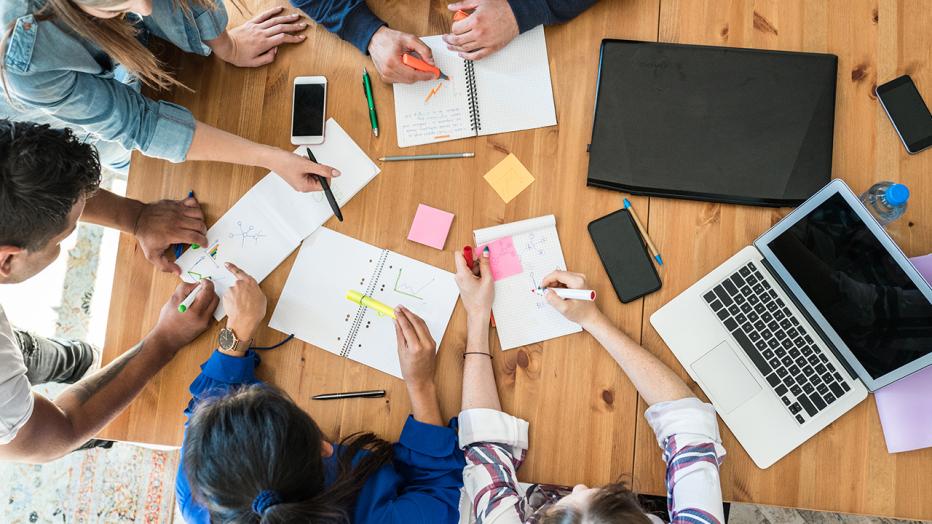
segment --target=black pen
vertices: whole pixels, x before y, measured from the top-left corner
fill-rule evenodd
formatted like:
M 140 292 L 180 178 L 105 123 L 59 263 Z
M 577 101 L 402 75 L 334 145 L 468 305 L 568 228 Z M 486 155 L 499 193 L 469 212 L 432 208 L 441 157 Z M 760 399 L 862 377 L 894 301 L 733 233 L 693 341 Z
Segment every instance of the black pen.
M 329 204 L 338 220 L 342 222 L 343 220 L 343 216 L 335 197 L 327 181 L 327 178 L 316 174 L 312 174 L 321 185 Z M 317 160 L 308 146 L 306 150 L 310 160 L 316 163 Z
M 375 398 L 384 397 L 386 393 L 385 390 L 370 390 L 368 391 L 322 394 L 313 396 L 312 399 L 317 400 L 343 399 L 350 398 Z

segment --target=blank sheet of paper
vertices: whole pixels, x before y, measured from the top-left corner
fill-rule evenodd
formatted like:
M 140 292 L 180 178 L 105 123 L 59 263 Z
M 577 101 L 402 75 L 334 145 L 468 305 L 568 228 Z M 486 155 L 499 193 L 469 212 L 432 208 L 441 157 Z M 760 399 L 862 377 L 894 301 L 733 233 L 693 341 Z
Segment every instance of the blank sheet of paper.
M 553 215 L 540 217 L 474 231 L 476 243 L 479 247 L 505 238 L 510 238 L 521 265 L 521 271 L 495 281 L 495 294 L 493 309 L 497 330 L 503 351 L 582 331 L 578 324 L 568 320 L 550 306 L 545 297 L 537 295 L 534 291 L 546 275 L 556 269 L 565 270 L 566 266 Z

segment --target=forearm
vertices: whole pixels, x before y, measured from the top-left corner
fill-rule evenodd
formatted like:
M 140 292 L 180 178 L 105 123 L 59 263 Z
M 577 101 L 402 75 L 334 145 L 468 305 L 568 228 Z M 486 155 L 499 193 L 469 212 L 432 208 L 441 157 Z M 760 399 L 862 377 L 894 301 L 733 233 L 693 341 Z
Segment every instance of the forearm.
M 501 411 L 500 399 L 497 391 L 491 357 L 484 356 L 490 354 L 489 341 L 489 329 L 488 314 L 483 315 L 473 315 L 468 318 L 466 352 L 464 359 L 462 402 L 462 410 L 478 408 L 486 408 Z
M 142 202 L 137 200 L 120 196 L 106 190 L 101 189 L 96 192 L 86 201 L 86 205 L 80 219 L 81 221 L 115 229 L 130 234 L 134 233 L 137 220 L 144 206 Z
M 692 392 L 676 373 L 648 351 L 636 343 L 612 324 L 605 316 L 601 314 L 591 321 L 583 323 L 583 327 L 603 346 L 621 367 L 648 405 L 695 396 Z
M 268 168 L 272 169 L 272 157 L 281 151 L 277 148 L 257 143 L 236 135 L 197 121 L 194 136 L 186 160 L 214 161 Z
M 171 348 L 161 341 L 151 336 L 145 339 L 99 371 L 64 390 L 53 402 L 64 413 L 70 424 L 70 434 L 65 442 L 58 442 L 58 449 L 47 451 L 60 455 L 67 453 L 92 437 L 129 405 L 151 378 L 167 364 L 178 348 Z
M 417 384 L 408 384 L 407 388 L 412 408 L 412 413 L 415 419 L 423 423 L 439 426 L 444 426 L 435 384 L 431 380 L 429 383 Z
M 349 42 L 365 54 L 372 35 L 385 23 L 374 15 L 364 0 L 290 0 L 291 4 L 302 11 L 328 31 L 337 34 L 340 38 Z

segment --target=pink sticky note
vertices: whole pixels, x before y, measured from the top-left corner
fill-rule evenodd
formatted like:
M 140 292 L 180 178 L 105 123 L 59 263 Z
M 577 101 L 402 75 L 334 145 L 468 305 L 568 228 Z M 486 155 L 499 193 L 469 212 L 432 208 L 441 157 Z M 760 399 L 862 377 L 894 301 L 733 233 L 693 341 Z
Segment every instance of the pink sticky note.
M 433 208 L 423 204 L 419 204 L 410 230 L 407 239 L 416 242 L 438 249 L 442 250 L 449 232 L 454 216 L 452 213 Z
M 493 279 L 497 281 L 523 272 L 523 267 L 520 259 L 514 246 L 513 240 L 511 236 L 501 238 L 487 244 L 478 247 L 477 249 L 480 254 L 485 246 L 489 246 L 489 258 Z

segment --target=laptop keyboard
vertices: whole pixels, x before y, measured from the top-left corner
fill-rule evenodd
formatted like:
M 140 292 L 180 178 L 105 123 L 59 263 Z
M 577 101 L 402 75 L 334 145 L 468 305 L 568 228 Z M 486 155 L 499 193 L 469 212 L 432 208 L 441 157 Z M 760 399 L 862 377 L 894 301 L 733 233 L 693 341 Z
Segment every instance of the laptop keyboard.
M 755 365 L 782 401 L 784 406 L 801 425 L 841 397 L 850 387 L 831 363 L 823 351 L 815 344 L 811 335 L 801 324 L 772 287 L 762 276 L 752 261 L 741 268 L 703 295 L 705 301 Z

